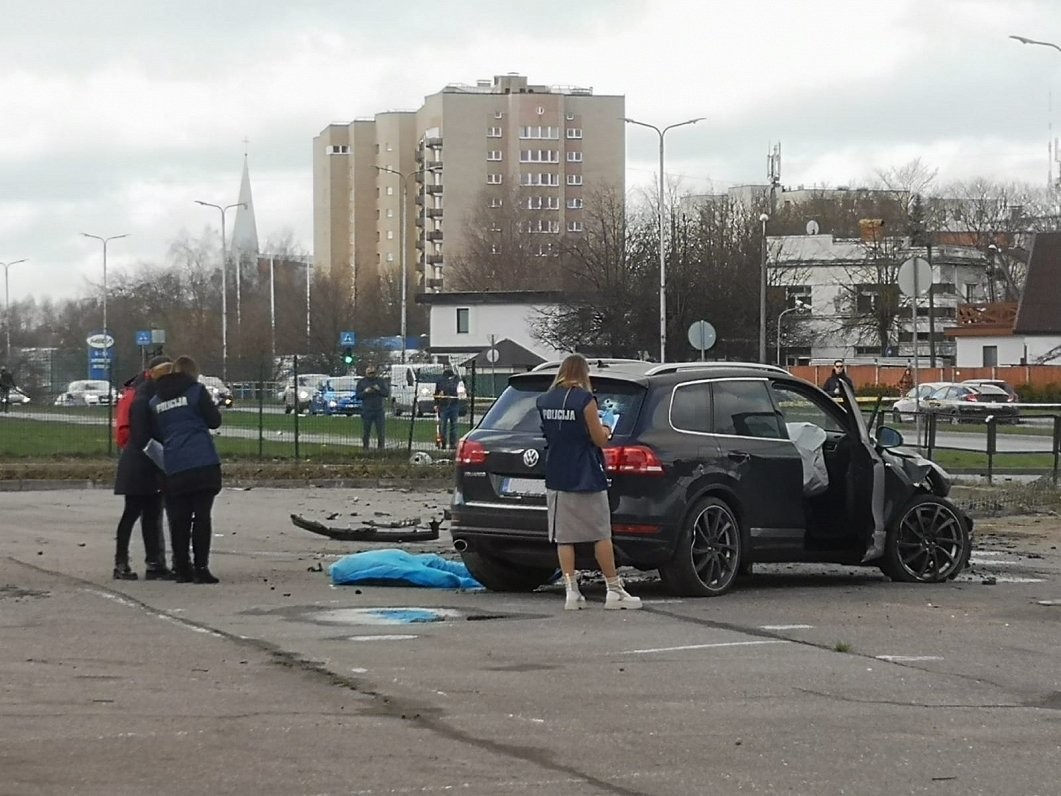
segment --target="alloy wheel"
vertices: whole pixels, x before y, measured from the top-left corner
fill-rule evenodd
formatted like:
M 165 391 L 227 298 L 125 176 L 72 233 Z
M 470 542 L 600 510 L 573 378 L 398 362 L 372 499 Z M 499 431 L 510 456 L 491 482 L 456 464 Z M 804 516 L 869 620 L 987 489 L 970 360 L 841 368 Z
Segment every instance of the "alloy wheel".
M 692 562 L 699 580 L 711 591 L 727 588 L 734 578 L 739 564 L 739 529 L 732 515 L 724 505 L 710 504 L 705 507 L 694 521 L 691 530 L 691 546 Z
M 924 582 L 937 582 L 948 578 L 963 566 L 967 538 L 960 520 L 951 509 L 942 503 L 926 501 L 913 506 L 902 519 L 897 529 L 896 548 L 898 563 L 911 579 Z

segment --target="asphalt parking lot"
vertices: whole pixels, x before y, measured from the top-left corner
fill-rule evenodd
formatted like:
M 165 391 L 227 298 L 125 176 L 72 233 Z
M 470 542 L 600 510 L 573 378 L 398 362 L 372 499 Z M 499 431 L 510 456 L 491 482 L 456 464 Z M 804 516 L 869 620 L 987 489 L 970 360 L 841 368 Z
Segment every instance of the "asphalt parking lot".
M 664 594 L 652 573 L 629 573 L 630 589 L 647 603 L 641 612 L 605 612 L 601 586 L 589 585 L 589 610 L 565 613 L 556 588 L 523 595 L 330 585 L 326 569 L 338 556 L 374 546 L 331 541 L 291 526 L 292 511 L 336 524 L 437 517 L 448 499 L 444 492 L 250 489 L 224 491 L 216 508 L 213 568 L 220 586 L 111 581 L 112 536 L 121 500 L 102 490 L 0 493 L 4 551 L 0 567 L 0 793 L 522 794 L 543 792 L 649 794 L 810 793 L 1056 794 L 1061 776 L 1061 525 L 1056 515 L 980 521 L 972 569 L 946 586 L 892 584 L 874 569 L 794 565 L 759 567 L 729 595 L 711 600 L 680 600 Z M 411 552 L 449 552 L 445 530 L 439 542 L 401 545 Z M 405 608 L 425 608 L 409 623 Z

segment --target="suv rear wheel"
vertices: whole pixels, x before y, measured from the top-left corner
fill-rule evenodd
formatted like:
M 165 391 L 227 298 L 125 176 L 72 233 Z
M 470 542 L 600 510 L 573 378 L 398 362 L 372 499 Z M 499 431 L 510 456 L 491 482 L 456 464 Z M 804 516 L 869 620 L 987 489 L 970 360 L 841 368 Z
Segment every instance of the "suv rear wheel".
M 936 583 L 955 577 L 966 567 L 971 550 L 971 543 L 967 529 L 948 502 L 933 495 L 924 494 L 916 497 L 908 504 L 897 523 L 888 530 L 884 556 L 879 566 L 893 581 Z
M 725 502 L 717 498 L 707 497 L 696 503 L 688 515 L 673 560 L 659 569 L 661 578 L 669 591 L 681 596 L 715 596 L 723 593 L 730 588 L 740 570 L 743 547 L 740 526 L 733 512 Z
M 529 592 L 550 580 L 557 568 L 545 568 L 518 566 L 480 552 L 466 549 L 460 553 L 462 560 L 473 577 L 489 590 L 503 592 Z

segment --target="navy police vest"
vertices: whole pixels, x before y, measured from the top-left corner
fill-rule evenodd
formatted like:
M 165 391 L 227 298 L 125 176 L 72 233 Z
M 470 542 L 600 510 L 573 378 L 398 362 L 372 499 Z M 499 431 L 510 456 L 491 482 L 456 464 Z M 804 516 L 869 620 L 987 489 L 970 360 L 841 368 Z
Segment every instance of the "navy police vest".
M 554 490 L 572 492 L 596 492 L 608 489 L 601 450 L 592 442 L 585 422 L 584 409 L 595 398 L 588 392 L 578 387 L 570 388 L 556 387 L 539 396 L 536 402 L 546 443 L 546 488 Z
M 171 475 L 197 468 L 221 464 L 208 427 L 198 408 L 203 386 L 196 382 L 180 395 L 168 400 L 161 400 L 157 394 L 149 402 L 163 439 L 165 473 Z

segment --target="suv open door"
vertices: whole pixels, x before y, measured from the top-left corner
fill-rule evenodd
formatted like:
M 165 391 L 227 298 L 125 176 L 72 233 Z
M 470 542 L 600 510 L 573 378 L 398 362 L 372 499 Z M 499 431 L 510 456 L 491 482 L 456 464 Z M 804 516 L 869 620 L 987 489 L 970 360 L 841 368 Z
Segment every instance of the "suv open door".
M 852 446 L 850 465 L 847 474 L 845 510 L 849 521 L 859 536 L 865 540 L 866 546 L 863 562 L 874 561 L 882 556 L 885 548 L 886 532 L 884 513 L 885 479 L 885 468 L 883 460 L 872 439 L 850 384 L 841 379 L 841 403 L 849 417 L 849 428 L 856 444 Z

